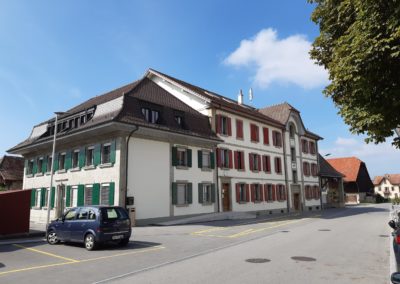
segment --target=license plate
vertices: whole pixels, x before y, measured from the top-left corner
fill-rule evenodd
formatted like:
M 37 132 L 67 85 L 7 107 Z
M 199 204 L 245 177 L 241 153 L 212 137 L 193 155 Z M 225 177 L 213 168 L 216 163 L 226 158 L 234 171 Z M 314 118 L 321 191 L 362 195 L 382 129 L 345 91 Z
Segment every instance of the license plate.
M 113 241 L 114 240 L 118 240 L 123 238 L 123 235 L 114 235 L 116 236 L 112 236 Z

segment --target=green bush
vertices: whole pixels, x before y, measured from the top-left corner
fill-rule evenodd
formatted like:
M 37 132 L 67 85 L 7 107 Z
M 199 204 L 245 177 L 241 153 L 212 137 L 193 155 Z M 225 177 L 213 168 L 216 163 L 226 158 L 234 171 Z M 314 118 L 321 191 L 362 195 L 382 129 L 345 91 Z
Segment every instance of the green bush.
M 387 198 L 382 197 L 380 194 L 376 194 L 375 197 L 376 203 L 385 203 L 389 202 L 389 199 Z

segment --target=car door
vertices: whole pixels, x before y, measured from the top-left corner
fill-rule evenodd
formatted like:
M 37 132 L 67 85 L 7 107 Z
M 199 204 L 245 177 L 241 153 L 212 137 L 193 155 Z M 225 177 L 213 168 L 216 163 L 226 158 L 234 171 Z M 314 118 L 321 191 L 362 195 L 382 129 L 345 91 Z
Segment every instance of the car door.
M 71 227 L 71 240 L 74 241 L 79 242 L 83 242 L 84 238 L 84 233 L 86 232 L 87 228 L 88 218 L 89 212 L 89 208 L 80 208 L 77 214 L 76 218 Z
M 71 228 L 76 218 L 78 210 L 78 208 L 73 208 L 68 211 L 65 214 L 60 222 L 58 222 L 57 227 L 57 234 L 60 240 L 67 241 L 71 239 Z

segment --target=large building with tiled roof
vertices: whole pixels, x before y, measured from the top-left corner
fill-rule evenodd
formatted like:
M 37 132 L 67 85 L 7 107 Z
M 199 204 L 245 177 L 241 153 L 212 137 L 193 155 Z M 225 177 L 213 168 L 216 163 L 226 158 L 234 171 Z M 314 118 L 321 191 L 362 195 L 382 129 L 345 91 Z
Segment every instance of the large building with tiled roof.
M 327 162 L 325 158 L 318 154 L 319 162 L 319 167 L 320 169 L 319 174 L 321 181 L 321 185 L 322 203 L 325 208 L 332 208 L 343 207 L 345 202 L 345 193 L 344 195 L 343 177 L 345 176 L 336 170 Z
M 11 190 L 22 189 L 23 174 L 24 166 L 24 159 L 20 157 L 10 156 L 5 155 L 0 160 L 0 190 Z
M 376 176 L 373 181 L 374 189 L 374 193 L 380 195 L 385 198 L 391 198 L 389 199 L 399 198 L 400 196 L 400 174 L 386 174 L 382 176 Z
M 335 158 L 327 159 L 328 163 L 337 171 L 344 175 L 344 188 L 346 196 L 346 202 L 352 203 L 357 202 L 364 199 L 368 194 L 372 194 L 373 190 L 373 185 L 370 177 L 365 163 L 359 159 L 355 157 L 344 157 L 340 158 Z

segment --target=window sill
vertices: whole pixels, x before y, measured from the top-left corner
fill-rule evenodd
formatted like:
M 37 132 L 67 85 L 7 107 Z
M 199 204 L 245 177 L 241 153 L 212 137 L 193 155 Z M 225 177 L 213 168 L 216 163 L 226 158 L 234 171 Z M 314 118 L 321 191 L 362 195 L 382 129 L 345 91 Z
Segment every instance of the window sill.
M 202 206 L 210 206 L 214 204 L 211 202 L 204 202 L 203 201 Z
M 41 210 L 43 208 L 39 207 L 33 207 L 30 209 L 37 210 Z
M 176 166 L 176 169 L 184 170 L 188 170 L 190 168 L 187 166 Z
M 210 172 L 213 170 L 210 168 L 201 168 L 201 170 L 206 172 Z
M 180 208 L 185 207 L 189 207 L 189 204 L 175 204 L 175 206 Z
M 84 170 L 91 170 L 95 169 L 95 166 L 94 165 L 91 165 L 83 167 Z
M 258 204 L 263 202 L 259 200 L 255 200 L 257 201 L 254 201 L 254 203 Z
M 63 170 L 58 170 L 57 173 L 60 174 L 68 172 L 65 170 L 67 169 L 61 169 Z
M 221 170 L 230 170 L 231 168 L 223 166 L 224 167 L 220 167 Z
M 244 141 L 244 138 L 242 137 L 236 137 L 237 140 Z
M 249 202 L 245 201 L 240 201 L 237 203 L 242 204 L 247 204 Z
M 105 164 L 100 164 L 99 167 L 102 168 L 109 168 L 113 166 L 113 164 L 111 163 L 103 163 Z
M 237 171 L 241 172 L 245 172 L 245 169 L 237 169 Z
M 76 172 L 81 170 L 79 169 L 81 168 L 78 167 L 70 169 L 70 172 Z
M 38 173 L 34 176 L 39 177 L 40 177 L 44 175 L 43 173 Z
M 33 177 L 33 174 L 27 174 L 26 177 L 29 178 Z
M 256 144 L 260 143 L 258 142 L 260 141 L 252 140 L 249 142 Z

